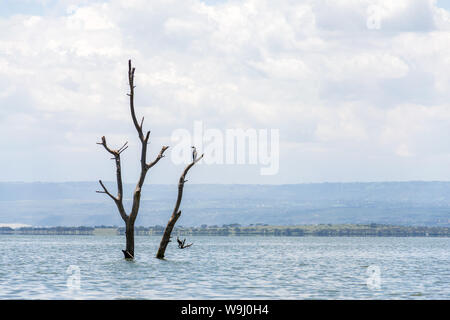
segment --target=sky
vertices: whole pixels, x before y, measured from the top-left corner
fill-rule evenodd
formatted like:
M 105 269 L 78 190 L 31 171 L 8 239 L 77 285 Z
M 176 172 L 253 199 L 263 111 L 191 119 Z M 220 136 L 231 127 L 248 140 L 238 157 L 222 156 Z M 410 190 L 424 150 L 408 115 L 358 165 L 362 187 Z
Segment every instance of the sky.
M 278 169 L 275 174 L 261 175 L 262 164 L 217 164 L 199 163 L 189 174 L 190 183 L 235 183 L 276 184 L 322 182 L 438 180 L 450 181 L 450 0 L 333 0 L 276 1 L 254 0 L 243 1 L 155 0 L 102 1 L 72 0 L 0 0 L 0 181 L 76 181 L 115 180 L 114 163 L 98 143 L 104 134 L 112 148 L 128 141 L 130 147 L 122 155 L 122 166 L 125 182 L 135 182 L 139 173 L 139 142 L 130 117 L 127 99 L 127 61 L 131 58 L 136 69 L 136 114 L 145 117 L 144 127 L 152 132 L 148 159 L 154 158 L 164 144 L 170 146 L 166 156 L 148 174 L 147 183 L 176 183 L 184 165 L 175 163 L 171 154 L 176 142 L 171 138 L 176 130 L 192 131 L 196 122 L 225 135 L 228 129 L 279 130 L 279 144 L 270 150 L 279 157 Z

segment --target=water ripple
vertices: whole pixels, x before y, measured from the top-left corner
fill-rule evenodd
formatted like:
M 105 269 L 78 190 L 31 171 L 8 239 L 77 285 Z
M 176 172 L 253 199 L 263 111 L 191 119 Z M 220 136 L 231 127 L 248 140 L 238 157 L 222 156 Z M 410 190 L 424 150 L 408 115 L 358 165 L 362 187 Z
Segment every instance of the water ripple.
M 132 262 L 123 260 L 121 251 L 124 241 L 123 237 L 67 236 L 37 236 L 1 235 L 0 242 L 2 250 L 0 264 L 0 299 L 7 299 L 450 299 L 450 238 L 382 238 L 268 237 L 190 237 L 195 246 L 185 250 L 178 250 L 174 244 L 167 250 L 167 260 L 162 261 L 154 258 L 160 237 L 136 237 L 136 260 Z M 71 290 L 67 285 L 69 275 L 66 271 L 70 265 L 77 266 L 80 271 L 80 290 Z M 378 288 L 370 288 L 367 284 L 369 266 L 377 266 L 380 271 Z

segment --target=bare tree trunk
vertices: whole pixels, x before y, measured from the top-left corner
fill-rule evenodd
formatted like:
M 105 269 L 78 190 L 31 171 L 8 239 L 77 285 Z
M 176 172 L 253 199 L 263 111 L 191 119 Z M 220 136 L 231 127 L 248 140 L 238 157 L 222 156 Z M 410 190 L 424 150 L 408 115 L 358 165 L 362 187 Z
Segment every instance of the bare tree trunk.
M 164 152 L 167 150 L 168 146 L 163 146 L 160 152 L 154 161 L 150 163 L 146 163 L 147 149 L 149 142 L 150 131 L 148 131 L 144 137 L 143 128 L 144 117 L 139 124 L 135 114 L 134 103 L 134 75 L 135 69 L 131 64 L 131 59 L 128 63 L 129 68 L 128 73 L 130 92 L 128 95 L 130 98 L 129 100 L 131 116 L 141 142 L 141 172 L 139 180 L 134 191 L 132 209 L 128 216 L 123 205 L 123 188 L 121 170 L 120 154 L 128 148 L 127 142 L 120 148 L 116 150 L 110 149 L 107 145 L 104 135 L 100 143 L 110 154 L 112 154 L 116 164 L 116 176 L 118 193 L 117 196 L 113 196 L 107 189 L 101 180 L 98 180 L 103 190 L 96 192 L 107 194 L 115 203 L 121 216 L 125 223 L 126 227 L 126 250 L 122 250 L 126 259 L 134 259 L 134 225 L 139 210 L 141 194 L 141 190 L 148 170 L 152 167 L 164 156 Z
M 122 250 L 126 259 L 133 259 L 134 257 L 134 223 L 131 223 L 129 219 L 126 224 L 125 235 L 126 233 L 126 250 Z
M 184 170 L 182 174 L 179 179 L 178 188 L 178 194 L 176 203 L 174 209 L 166 227 L 156 256 L 159 259 L 163 259 L 165 254 L 166 249 L 169 242 L 170 242 L 171 234 L 176 223 L 181 214 L 181 210 L 180 212 L 179 209 L 181 203 L 183 192 L 184 187 L 184 183 L 186 182 L 185 178 L 189 170 L 203 157 L 203 153 L 198 159 L 193 159 L 192 163 L 189 164 Z

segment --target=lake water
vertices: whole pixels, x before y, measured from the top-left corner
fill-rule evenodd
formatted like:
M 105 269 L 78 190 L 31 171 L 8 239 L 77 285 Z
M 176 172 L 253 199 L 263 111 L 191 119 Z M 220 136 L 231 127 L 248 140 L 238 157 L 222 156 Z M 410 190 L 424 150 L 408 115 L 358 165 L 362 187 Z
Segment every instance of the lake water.
M 154 258 L 161 237 L 143 236 L 136 237 L 136 260 L 132 262 L 123 260 L 121 250 L 124 246 L 124 238 L 120 236 L 36 236 L 0 235 L 0 299 L 450 299 L 450 238 L 394 238 L 298 237 L 188 237 L 187 242 L 195 242 L 191 248 L 180 250 L 173 241 L 167 249 L 165 262 Z

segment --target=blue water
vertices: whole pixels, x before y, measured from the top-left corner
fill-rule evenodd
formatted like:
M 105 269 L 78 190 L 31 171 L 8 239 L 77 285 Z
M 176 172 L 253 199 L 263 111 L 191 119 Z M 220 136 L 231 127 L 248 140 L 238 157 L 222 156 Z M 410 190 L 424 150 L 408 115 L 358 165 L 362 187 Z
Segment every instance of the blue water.
M 161 237 L 141 236 L 136 237 L 136 260 L 132 262 L 123 260 L 121 250 L 124 246 L 124 238 L 119 236 L 34 236 L 0 235 L 0 299 L 450 299 L 450 238 L 393 238 L 295 237 L 188 237 L 187 242 L 195 242 L 191 248 L 179 250 L 174 242 L 168 246 L 165 262 L 154 258 Z

